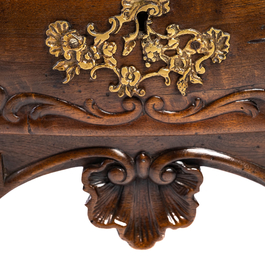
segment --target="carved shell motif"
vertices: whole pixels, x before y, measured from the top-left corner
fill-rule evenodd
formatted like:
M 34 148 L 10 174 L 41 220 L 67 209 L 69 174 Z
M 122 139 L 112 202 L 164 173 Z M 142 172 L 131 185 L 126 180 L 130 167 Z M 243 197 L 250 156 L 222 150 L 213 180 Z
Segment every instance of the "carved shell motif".
M 199 169 L 190 167 L 180 162 L 163 162 L 163 155 L 153 161 L 148 154 L 142 152 L 136 158 L 134 162 L 131 158 L 131 163 L 134 167 L 134 179 L 127 178 L 126 169 L 121 163 L 111 159 L 106 159 L 100 164 L 87 167 L 83 173 L 83 178 L 84 190 L 91 195 L 87 202 L 89 220 L 96 226 L 102 228 L 116 228 L 121 238 L 127 241 L 132 247 L 140 249 L 146 249 L 151 247 L 159 240 L 163 238 L 166 228 L 176 229 L 182 227 L 186 227 L 191 224 L 194 219 L 198 204 L 194 197 L 202 181 L 202 176 Z M 128 169 L 131 176 L 131 169 Z

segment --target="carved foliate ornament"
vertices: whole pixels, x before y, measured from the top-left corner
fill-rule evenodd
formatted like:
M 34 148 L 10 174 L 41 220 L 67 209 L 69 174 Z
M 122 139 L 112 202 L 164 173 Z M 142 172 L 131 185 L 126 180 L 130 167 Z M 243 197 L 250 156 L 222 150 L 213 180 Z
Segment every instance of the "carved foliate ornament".
M 56 21 L 48 26 L 46 44 L 50 49 L 50 53 L 57 57 L 62 55 L 65 60 L 59 60 L 53 68 L 57 70 L 66 72 L 66 77 L 63 83 L 68 83 L 75 75 L 79 75 L 81 69 L 86 70 L 90 70 L 90 75 L 92 79 L 96 79 L 96 71 L 103 68 L 112 69 L 119 79 L 119 84 L 109 86 L 110 92 L 117 92 L 119 97 L 126 95 L 131 97 L 135 94 L 139 96 L 145 96 L 145 89 L 138 86 L 142 81 L 155 76 L 160 76 L 164 78 L 167 86 L 171 84 L 170 72 L 175 72 L 181 76 L 178 80 L 176 86 L 184 97 L 189 83 L 200 84 L 204 84 L 200 76 L 205 73 L 205 69 L 202 64 L 206 60 L 210 58 L 213 63 L 220 63 L 226 59 L 230 44 L 230 35 L 212 27 L 203 34 L 194 29 L 182 29 L 176 24 L 169 25 L 166 29 L 166 35 L 155 32 L 152 28 L 152 18 L 164 15 L 170 11 L 169 0 L 147 0 L 143 1 L 135 0 L 123 0 L 121 14 L 113 17 L 108 20 L 112 27 L 106 32 L 102 33 L 97 33 L 93 23 L 88 24 L 87 31 L 90 36 L 94 37 L 94 45 L 88 46 L 86 41 L 86 37 L 81 35 L 75 30 L 70 28 L 70 24 L 66 21 Z M 117 66 L 117 61 L 114 57 L 117 50 L 117 46 L 115 42 L 109 42 L 110 35 L 118 33 L 124 24 L 131 21 L 135 21 L 136 27 L 136 31 L 123 37 L 124 41 L 123 56 L 128 56 L 132 51 L 136 44 L 136 40 L 140 39 L 145 66 L 150 67 L 152 63 L 159 61 L 165 62 L 166 66 L 161 68 L 156 72 L 152 72 L 144 75 L 132 65 L 120 67 Z M 190 40 L 186 44 L 184 48 L 180 48 L 180 41 L 182 36 L 190 36 Z M 146 13 L 146 21 L 141 22 L 138 15 L 144 12 Z M 200 56 L 195 61 L 192 56 L 196 54 Z M 173 51 L 174 55 L 170 56 L 166 54 L 169 51 Z M 140 23 L 144 23 L 145 31 L 140 27 Z M 163 44 L 165 40 L 167 44 Z

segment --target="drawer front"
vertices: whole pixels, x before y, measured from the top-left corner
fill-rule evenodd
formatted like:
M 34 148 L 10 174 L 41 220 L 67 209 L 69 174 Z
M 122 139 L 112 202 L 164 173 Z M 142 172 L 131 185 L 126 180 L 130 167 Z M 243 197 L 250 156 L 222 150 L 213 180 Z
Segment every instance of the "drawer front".
M 1 14 L 1 65 L 0 77 L 2 89 L 0 94 L 2 113 L 0 125 L 4 133 L 28 133 L 30 124 L 30 131 L 36 134 L 73 135 L 154 135 L 172 135 L 211 134 L 264 130 L 264 58 L 264 26 L 262 20 L 264 16 L 264 1 L 188 1 L 111 1 L 105 9 L 105 1 L 60 1 L 8 1 L 0 0 Z

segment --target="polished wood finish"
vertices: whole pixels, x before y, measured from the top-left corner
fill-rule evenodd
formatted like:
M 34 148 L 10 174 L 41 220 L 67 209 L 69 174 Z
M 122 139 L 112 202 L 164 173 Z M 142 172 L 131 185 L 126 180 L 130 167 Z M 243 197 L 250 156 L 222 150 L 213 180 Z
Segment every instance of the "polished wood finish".
M 179 76 L 175 74 L 171 75 L 171 85 L 166 86 L 163 78 L 155 77 L 142 81 L 141 85 L 146 91 L 146 95 L 120 98 L 108 90 L 109 84 L 118 84 L 117 76 L 109 69 L 99 69 L 96 80 L 91 80 L 88 72 L 84 71 L 66 84 L 61 84 L 65 74 L 51 69 L 58 59 L 49 54 L 49 48 L 45 45 L 46 31 L 51 23 L 60 20 L 69 21 L 72 27 L 86 37 L 89 45 L 93 44 L 94 39 L 86 33 L 87 24 L 93 22 L 97 32 L 104 32 L 110 29 L 109 18 L 121 13 L 121 0 L 108 1 L 108 9 L 105 0 L 94 1 L 88 0 L 44 0 L 30 1 L 0 0 L 1 47 L 0 82 L 0 152 L 1 156 L 0 177 L 0 197 L 30 180 L 54 171 L 76 166 L 84 166 L 83 178 L 84 188 L 92 197 L 87 203 L 89 219 L 97 226 L 117 228 L 121 237 L 135 248 L 150 248 L 156 241 L 161 239 L 167 226 L 174 228 L 189 225 L 195 217 L 196 204 L 193 198 L 203 180 L 198 166 L 208 166 L 235 173 L 265 186 L 265 84 L 264 80 L 265 62 L 264 44 L 265 28 L 261 20 L 265 15 L 265 2 L 261 0 L 206 1 L 198 0 L 169 1 L 170 11 L 165 15 L 153 18 L 152 29 L 161 34 L 166 34 L 167 25 L 177 24 L 182 29 L 196 28 L 201 33 L 212 27 L 220 29 L 230 34 L 230 47 L 226 60 L 218 65 L 208 60 L 202 63 L 206 70 L 203 76 L 203 84 L 189 84 L 186 96 L 182 96 L 176 87 Z M 109 38 L 118 45 L 115 55 L 119 68 L 133 66 L 144 74 L 155 72 L 165 65 L 158 60 L 147 69 L 143 59 L 140 40 L 136 40 L 136 45 L 128 56 L 122 56 L 124 44 L 123 37 L 135 31 L 135 22 L 125 23 L 119 32 Z M 183 222 L 176 218 L 183 208 L 177 206 L 180 201 L 186 205 Z M 141 206 L 142 199 L 148 203 Z M 180 44 L 185 46 L 189 39 Z M 149 198 L 146 191 L 150 192 Z

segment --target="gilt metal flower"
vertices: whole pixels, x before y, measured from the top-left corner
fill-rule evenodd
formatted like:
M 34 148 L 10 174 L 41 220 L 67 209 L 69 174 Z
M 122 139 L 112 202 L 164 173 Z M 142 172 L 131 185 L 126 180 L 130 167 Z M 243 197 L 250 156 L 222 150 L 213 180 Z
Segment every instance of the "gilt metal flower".
M 139 82 L 141 78 L 141 75 L 139 71 L 133 66 L 125 67 L 127 66 L 123 67 L 122 66 L 121 73 L 120 83 L 115 89 L 118 90 L 118 95 L 121 97 L 125 94 L 130 97 L 136 92 L 135 89 L 138 85 Z M 114 89 L 114 88 L 112 89 L 113 91 Z

